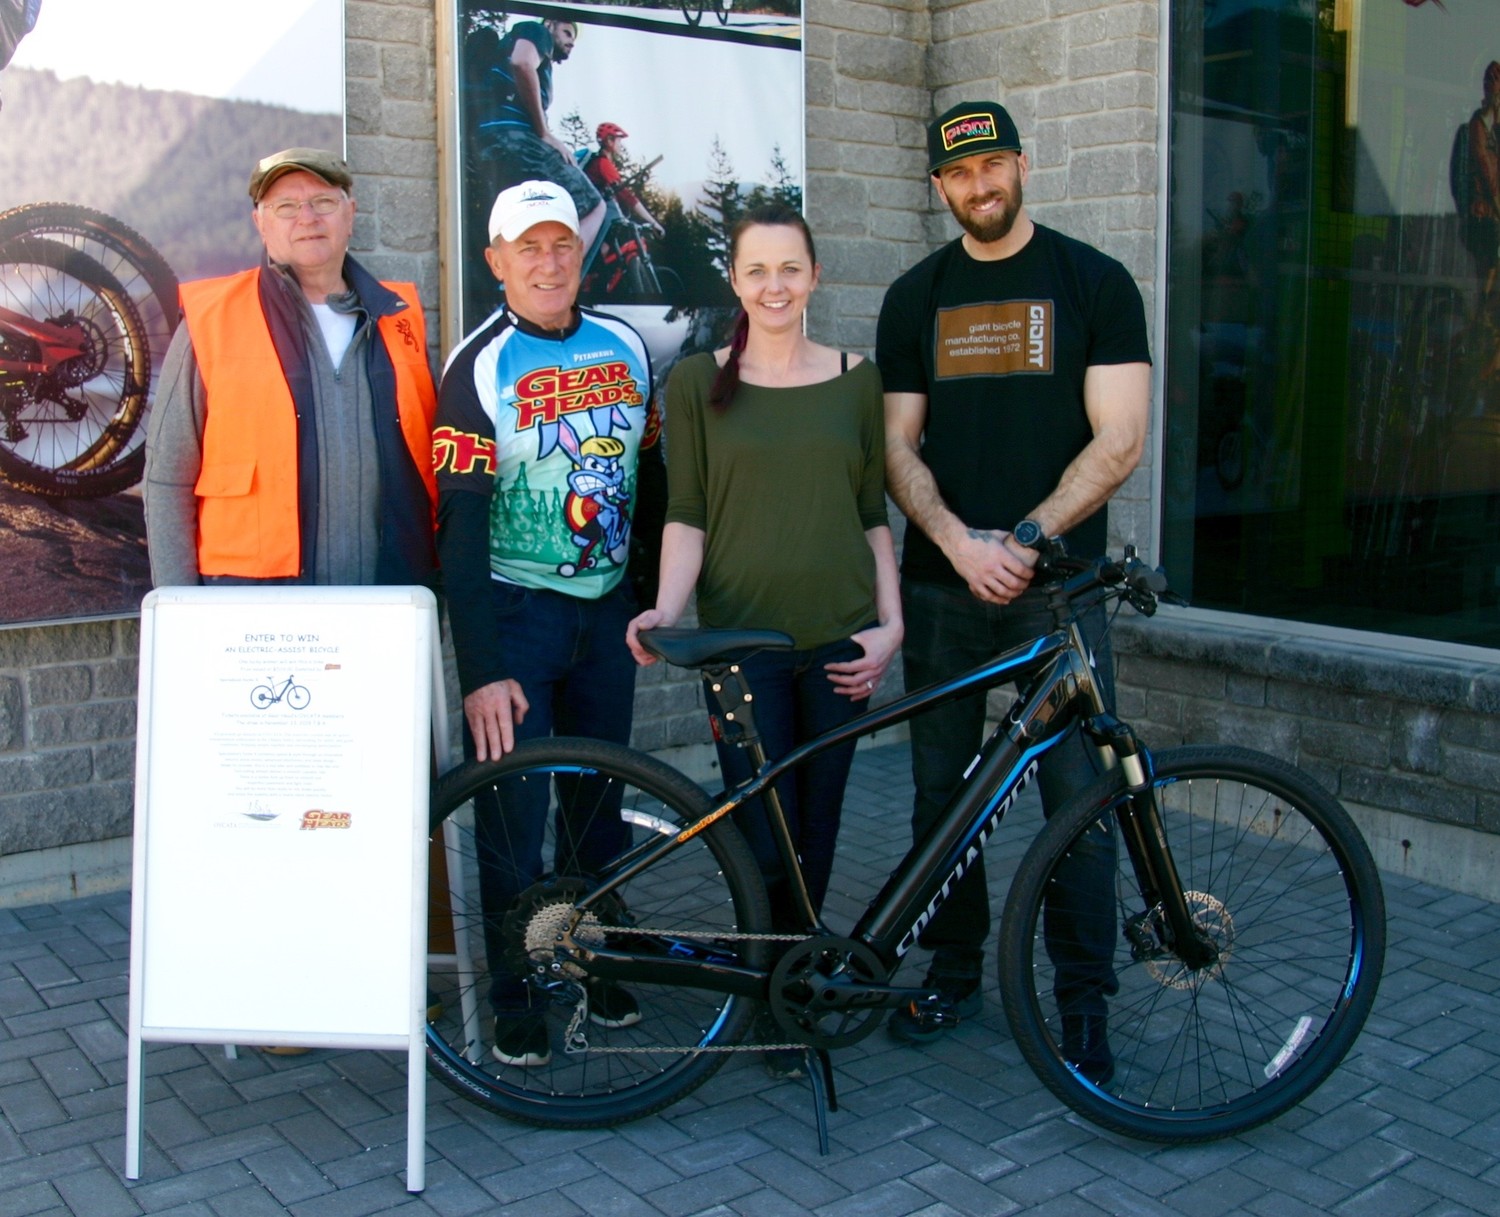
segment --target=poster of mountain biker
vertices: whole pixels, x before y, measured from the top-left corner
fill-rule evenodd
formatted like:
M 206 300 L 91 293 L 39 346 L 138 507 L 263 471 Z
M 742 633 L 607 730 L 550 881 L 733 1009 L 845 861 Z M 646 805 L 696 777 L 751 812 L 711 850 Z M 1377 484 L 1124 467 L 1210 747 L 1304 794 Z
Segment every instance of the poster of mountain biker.
M 661 372 L 685 351 L 716 340 L 713 310 L 733 302 L 726 279 L 727 227 L 744 208 L 772 199 L 800 206 L 802 191 L 802 25 L 800 0 L 734 0 L 706 7 L 661 0 L 607 6 L 561 6 L 522 0 L 452 0 L 458 108 L 451 145 L 462 150 L 445 168 L 447 189 L 460 192 L 460 234 L 447 233 L 449 267 L 458 267 L 461 284 L 447 284 L 454 338 L 476 326 L 501 297 L 483 262 L 480 216 L 488 212 L 494 184 L 539 175 L 556 182 L 573 196 L 587 248 L 581 302 L 619 314 L 642 333 Z
M 149 586 L 139 482 L 154 388 L 177 321 L 177 283 L 254 267 L 260 247 L 245 219 L 244 166 L 267 147 L 343 145 L 343 0 L 223 0 L 0 0 L 0 468 L 0 625 L 135 613 Z

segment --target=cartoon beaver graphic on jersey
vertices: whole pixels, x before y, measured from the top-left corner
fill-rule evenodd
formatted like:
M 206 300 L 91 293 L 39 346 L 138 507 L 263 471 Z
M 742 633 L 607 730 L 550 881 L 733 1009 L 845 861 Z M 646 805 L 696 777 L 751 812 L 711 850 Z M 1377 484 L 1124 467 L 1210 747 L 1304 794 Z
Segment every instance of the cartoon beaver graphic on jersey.
M 574 470 L 568 477 L 569 492 L 564 503 L 564 515 L 572 534 L 572 541 L 581 551 L 576 562 L 564 562 L 557 567 L 559 574 L 570 578 L 599 564 L 601 550 L 612 564 L 619 566 L 625 563 L 629 550 L 630 520 L 626 510 L 630 495 L 624 490 L 625 472 L 619 460 L 626 450 L 623 442 L 612 436 L 595 436 L 581 442 L 567 421 L 560 419 L 557 440 L 572 460 Z

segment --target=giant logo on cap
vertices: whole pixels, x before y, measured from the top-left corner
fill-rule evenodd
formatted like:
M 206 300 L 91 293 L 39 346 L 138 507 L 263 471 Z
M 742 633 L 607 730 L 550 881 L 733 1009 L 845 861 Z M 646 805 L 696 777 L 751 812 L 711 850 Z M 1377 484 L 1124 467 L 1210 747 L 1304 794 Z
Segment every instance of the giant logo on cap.
M 945 151 L 951 151 L 955 148 L 970 143 L 982 141 L 992 141 L 998 138 L 994 117 L 986 113 L 977 113 L 956 117 L 943 124 L 940 130 Z

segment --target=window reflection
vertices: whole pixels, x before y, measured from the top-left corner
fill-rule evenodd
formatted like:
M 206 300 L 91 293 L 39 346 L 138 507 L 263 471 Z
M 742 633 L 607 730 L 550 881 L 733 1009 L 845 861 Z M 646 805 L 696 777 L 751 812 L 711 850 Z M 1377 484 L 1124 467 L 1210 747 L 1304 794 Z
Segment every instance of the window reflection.
M 1395 0 L 1175 0 L 1173 46 L 1164 558 L 1175 581 L 1189 583 L 1200 606 L 1500 647 L 1500 299 L 1495 270 L 1500 233 L 1500 176 L 1492 197 L 1486 175 L 1500 109 L 1500 29 L 1488 4 L 1413 5 Z

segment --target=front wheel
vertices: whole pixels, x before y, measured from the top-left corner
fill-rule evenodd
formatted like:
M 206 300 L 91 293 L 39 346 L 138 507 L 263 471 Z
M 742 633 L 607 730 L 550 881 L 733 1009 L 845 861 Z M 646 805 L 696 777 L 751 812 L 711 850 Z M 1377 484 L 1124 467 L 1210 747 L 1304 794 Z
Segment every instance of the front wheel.
M 577 901 L 619 869 L 618 857 L 647 843 L 659 843 L 711 810 L 702 790 L 673 769 L 630 749 L 597 740 L 554 738 L 525 742 L 497 762 L 471 762 L 445 775 L 432 798 L 432 824 L 455 896 L 433 887 L 432 925 L 452 928 L 450 947 L 473 962 L 431 971 L 429 985 L 442 1012 L 427 1025 L 428 1065 L 447 1086 L 481 1106 L 529 1123 L 560 1128 L 603 1127 L 651 1114 L 687 1095 L 717 1070 L 750 1023 L 752 1001 L 692 986 L 693 967 L 672 984 L 621 981 L 641 1016 L 628 1025 L 601 1026 L 581 956 L 556 945 Z M 750 936 L 770 931 L 765 890 L 750 852 L 730 822 L 723 818 L 617 889 L 572 930 L 578 942 L 711 969 L 763 968 L 763 943 Z M 548 1061 L 529 1067 L 499 1063 L 493 1050 L 492 966 L 497 960 L 508 977 L 525 976 L 526 1000 L 546 1031 Z
M 1116 818 L 1130 800 L 1118 769 L 1101 779 L 1051 818 L 1021 863 L 1005 906 L 1000 947 L 1002 994 L 1015 1039 L 1028 1063 L 1053 1093 L 1092 1122 L 1126 1135 L 1170 1142 L 1202 1141 L 1232 1135 L 1268 1121 L 1304 1099 L 1327 1078 L 1352 1045 L 1373 1003 L 1384 959 L 1385 921 L 1381 884 L 1368 848 L 1347 813 L 1329 793 L 1305 774 L 1265 754 L 1208 745 L 1167 751 L 1155 756 L 1153 784 L 1164 836 L 1199 934 L 1214 946 L 1212 963 L 1191 969 L 1173 953 L 1159 904 L 1147 907 Z M 1102 857 L 1114 876 L 1111 884 L 1077 882 Z
M 654 286 L 648 274 L 648 268 L 643 258 L 637 256 L 627 263 L 625 275 L 626 287 L 632 299 L 638 301 L 654 298 L 659 293 Z
M 303 686 L 291 685 L 287 690 L 286 695 L 288 703 L 293 710 L 303 710 L 310 704 L 310 691 Z

